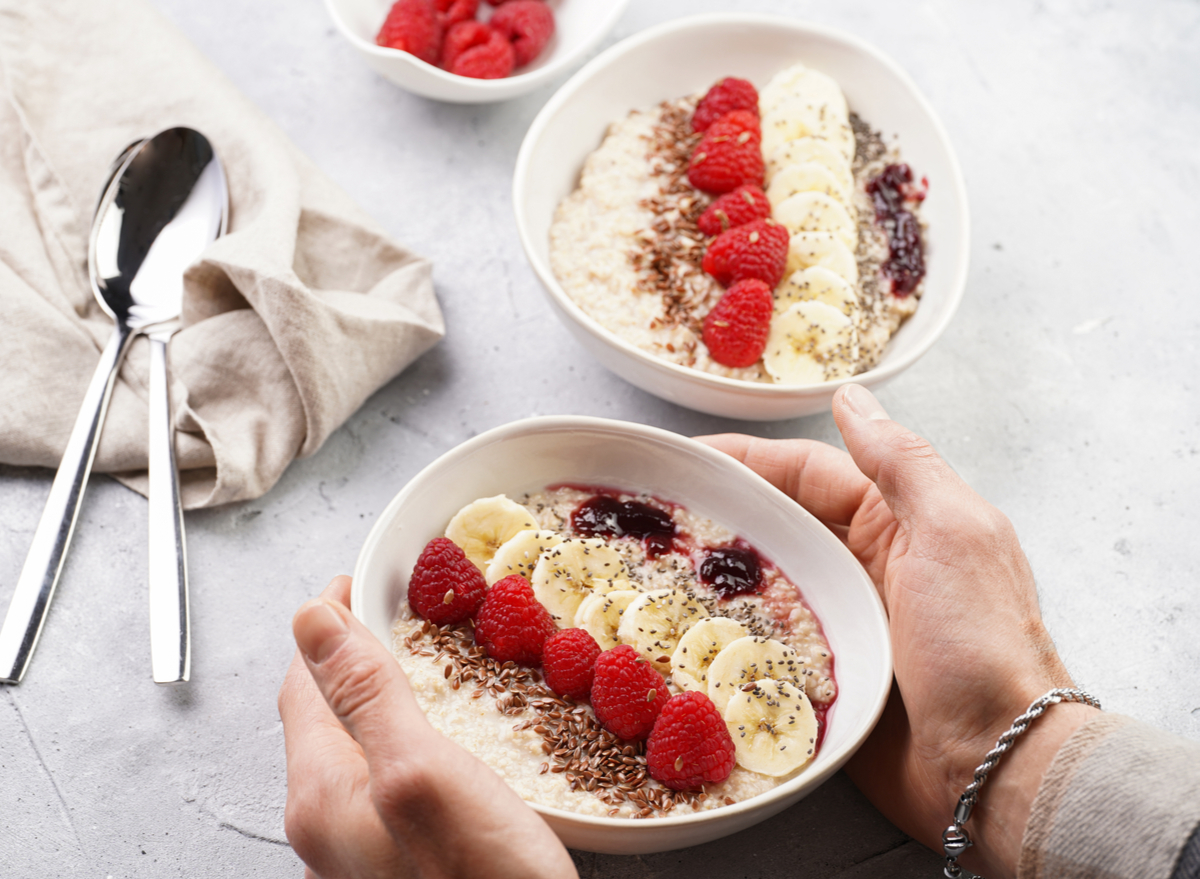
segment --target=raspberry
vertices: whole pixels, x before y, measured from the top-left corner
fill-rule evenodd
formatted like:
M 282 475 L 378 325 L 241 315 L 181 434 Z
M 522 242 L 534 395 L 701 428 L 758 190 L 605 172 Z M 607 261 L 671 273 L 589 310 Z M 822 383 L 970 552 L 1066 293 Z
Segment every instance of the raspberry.
M 582 701 L 589 697 L 593 682 L 596 659 L 602 651 L 594 638 L 585 630 L 578 628 L 560 630 L 546 641 L 543 653 L 543 674 L 546 683 L 555 693 Z
M 773 298 L 770 288 L 759 279 L 746 279 L 731 286 L 705 319 L 702 331 L 702 339 L 714 360 L 726 366 L 735 367 L 751 366 L 759 360 L 765 348 L 773 309 Z
M 555 32 L 555 20 L 552 12 L 542 0 L 509 0 L 501 5 L 491 17 L 489 24 L 504 35 L 513 45 L 517 67 L 525 66 L 535 60 Z
M 397 0 L 391 8 L 376 38 L 376 43 L 381 46 L 405 51 L 430 64 L 438 64 L 443 34 L 443 24 L 433 0 Z
M 424 618 L 439 625 L 458 623 L 473 615 L 483 601 L 487 587 L 483 575 L 459 547 L 447 538 L 439 537 L 429 542 L 419 556 L 410 579 L 408 590 L 409 602 L 414 611 Z
M 443 25 L 447 28 L 459 22 L 474 20 L 477 13 L 479 0 L 435 0 L 435 6 Z
M 442 66 L 448 70 L 452 70 L 456 61 L 467 49 L 485 44 L 491 36 L 492 30 L 485 24 L 472 19 L 457 22 L 448 28 L 442 48 Z
M 692 119 L 692 127 L 694 131 L 704 131 L 719 118 L 734 110 L 746 110 L 758 115 L 758 94 L 753 84 L 746 80 L 728 77 L 717 82 L 698 103 Z
M 753 185 L 745 185 L 717 198 L 698 218 L 697 225 L 705 235 L 715 236 L 728 229 L 771 216 L 771 207 L 766 195 L 760 187 Z
M 605 728 L 622 739 L 631 740 L 645 739 L 650 733 L 657 717 L 670 694 L 663 677 L 629 645 L 619 645 L 600 654 L 595 663 L 595 673 L 591 694 L 592 705 L 597 718 Z
M 761 133 L 756 116 L 747 111 L 733 111 L 710 125 L 703 138 L 693 151 L 689 165 L 688 178 L 692 185 L 701 190 L 718 193 L 729 192 L 741 186 L 750 184 L 761 187 L 765 168 L 761 150 Z
M 761 145 L 761 122 L 756 112 L 744 110 L 735 110 L 721 116 L 708 127 L 703 140 L 735 139 L 740 143 L 754 142 Z
M 688 691 L 673 696 L 667 701 L 651 732 L 646 749 L 647 765 L 650 776 L 671 790 L 697 789 L 706 784 L 715 784 L 727 779 L 735 764 L 735 744 L 724 720 L 709 697 L 700 691 Z
M 537 600 L 528 581 L 519 575 L 510 575 L 496 582 L 488 591 L 475 619 L 475 642 L 483 647 L 489 656 L 499 662 L 512 661 L 525 666 L 535 666 L 541 663 L 544 643 L 557 629 L 551 616 Z
M 742 280 L 756 277 L 773 290 L 779 283 L 786 267 L 790 236 L 786 227 L 769 219 L 760 219 L 732 228 L 722 233 L 708 246 L 702 261 L 702 268 L 722 285 L 728 286 Z
M 514 52 L 510 43 L 501 33 L 485 24 L 475 21 L 464 21 L 453 25 L 446 39 L 444 67 L 453 74 L 482 79 L 497 79 L 507 77 L 512 71 L 514 64 Z

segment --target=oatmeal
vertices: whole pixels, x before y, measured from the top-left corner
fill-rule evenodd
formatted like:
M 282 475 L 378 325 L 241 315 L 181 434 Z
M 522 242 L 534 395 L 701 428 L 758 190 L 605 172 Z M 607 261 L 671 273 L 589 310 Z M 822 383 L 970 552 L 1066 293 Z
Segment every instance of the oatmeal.
M 664 360 L 730 378 L 787 384 L 811 384 L 856 374 L 877 365 L 894 332 L 914 312 L 923 291 L 924 247 L 919 208 L 926 188 L 901 161 L 899 150 L 850 110 L 835 81 L 799 63 L 778 73 L 758 94 L 745 80 L 724 79 L 705 96 L 692 95 L 636 111 L 611 125 L 600 147 L 585 160 L 578 187 L 559 206 L 550 231 L 551 268 L 569 296 L 594 320 L 624 340 Z M 768 286 L 770 309 L 744 291 L 728 306 L 745 274 L 715 272 L 706 257 L 737 229 L 762 218 L 787 228 L 784 251 L 751 257 L 750 262 L 778 264 L 778 270 L 749 273 Z M 713 94 L 738 83 L 740 105 L 718 95 L 720 109 L 742 106 L 711 123 Z M 709 207 L 719 209 L 720 227 L 703 222 Z M 753 100 L 753 129 L 744 124 L 746 101 Z M 714 136 L 710 133 L 733 118 L 735 125 Z M 747 317 L 729 319 L 730 306 Z M 708 129 L 693 130 L 702 115 Z
M 513 501 L 502 496 L 473 502 L 451 521 L 444 542 L 462 547 L 461 562 L 479 570 L 490 589 L 473 618 L 441 626 L 406 607 L 393 628 L 393 649 L 432 725 L 482 759 L 527 801 L 582 814 L 642 818 L 716 808 L 763 793 L 804 771 L 819 747 L 827 711 L 836 699 L 833 659 L 819 622 L 783 573 L 733 532 L 680 506 L 611 490 L 559 486 Z M 623 650 L 660 683 L 663 695 L 684 693 L 710 704 L 730 733 L 730 770 L 716 783 L 668 786 L 647 765 L 648 742 L 615 736 L 599 702 L 578 701 L 551 690 L 550 646 L 545 670 L 491 656 L 484 632 L 490 599 L 515 582 L 536 598 L 537 609 L 560 635 L 588 632 L 606 657 Z M 437 609 L 462 598 L 435 578 L 430 593 Z M 424 575 L 419 561 L 409 589 Z M 785 709 L 789 720 L 771 728 Z

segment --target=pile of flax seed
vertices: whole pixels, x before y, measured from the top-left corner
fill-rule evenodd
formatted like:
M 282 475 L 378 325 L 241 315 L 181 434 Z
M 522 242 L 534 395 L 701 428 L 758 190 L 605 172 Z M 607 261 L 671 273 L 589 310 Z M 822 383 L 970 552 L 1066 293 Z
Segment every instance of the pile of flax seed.
M 638 292 L 661 295 L 663 302 L 663 319 L 655 319 L 654 329 L 663 326 L 684 326 L 700 337 L 703 317 L 713 305 L 714 284 L 701 267 L 707 237 L 697 227 L 697 220 L 711 202 L 710 197 L 692 187 L 687 178 L 690 156 L 703 134 L 692 131 L 690 120 L 695 107 L 695 97 L 661 103 L 647 152 L 652 176 L 662 178 L 657 195 L 643 200 L 638 205 L 654 214 L 654 223 L 637 235 L 638 246 L 630 255 L 634 267 L 639 273 Z

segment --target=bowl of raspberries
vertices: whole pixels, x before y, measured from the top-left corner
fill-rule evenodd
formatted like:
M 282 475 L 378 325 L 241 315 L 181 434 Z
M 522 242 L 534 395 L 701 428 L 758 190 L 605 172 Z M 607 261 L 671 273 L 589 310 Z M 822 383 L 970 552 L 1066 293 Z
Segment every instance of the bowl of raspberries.
M 969 252 L 969 225 L 965 188 L 956 155 L 935 112 L 906 73 L 880 51 L 849 33 L 787 17 L 719 12 L 677 19 L 632 35 L 593 58 L 551 97 L 527 131 L 515 167 L 513 196 L 518 232 L 527 257 L 553 309 L 579 344 L 620 377 L 670 402 L 710 414 L 748 420 L 777 420 L 827 412 L 835 390 L 847 382 L 878 386 L 907 370 L 929 350 L 949 324 L 965 291 Z
M 371 68 L 407 90 L 432 99 L 460 103 L 483 103 L 509 99 L 528 93 L 581 62 L 610 31 L 629 0 L 602 4 L 587 3 L 580 0 L 325 0 L 336 26 Z
M 882 711 L 892 679 L 887 621 L 874 586 L 838 538 L 785 495 L 735 460 L 696 441 L 646 425 L 579 416 L 552 416 L 519 420 L 475 437 L 429 464 L 398 493 L 375 522 L 355 565 L 351 610 L 394 654 L 432 725 L 496 771 L 572 849 L 625 854 L 665 851 L 706 842 L 752 826 L 803 798 L 839 769 L 867 737 Z

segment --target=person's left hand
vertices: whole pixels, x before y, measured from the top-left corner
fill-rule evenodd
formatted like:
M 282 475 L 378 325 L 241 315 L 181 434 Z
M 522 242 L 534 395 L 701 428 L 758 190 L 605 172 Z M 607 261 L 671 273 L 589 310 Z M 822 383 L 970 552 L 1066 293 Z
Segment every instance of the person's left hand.
M 302 605 L 292 622 L 298 649 L 278 698 L 285 733 L 288 785 L 285 830 L 292 847 L 307 866 L 306 876 L 327 879 L 389 879 L 471 877 L 577 877 L 570 855 L 542 819 L 483 763 L 432 728 L 414 698 L 402 669 L 385 647 L 349 612 L 350 577 L 336 577 L 320 598 Z

